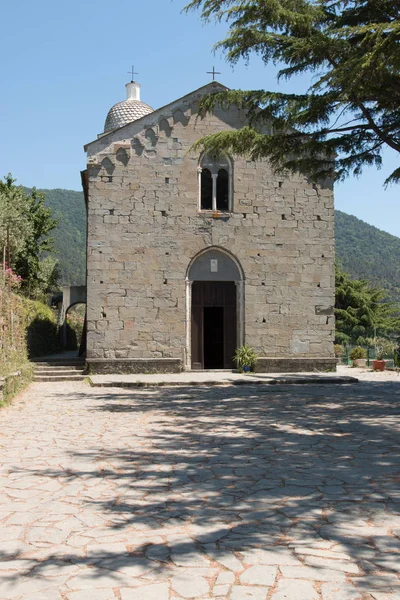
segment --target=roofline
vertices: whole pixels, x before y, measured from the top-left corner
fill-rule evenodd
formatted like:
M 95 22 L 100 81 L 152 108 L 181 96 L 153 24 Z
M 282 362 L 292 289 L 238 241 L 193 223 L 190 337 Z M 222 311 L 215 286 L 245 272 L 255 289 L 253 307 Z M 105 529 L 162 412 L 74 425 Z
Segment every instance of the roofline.
M 128 123 L 120 127 L 104 133 L 100 134 L 97 139 L 84 145 L 84 151 L 86 152 L 89 146 L 95 143 L 100 139 L 103 139 L 109 135 L 111 135 L 117 131 L 132 124 L 133 123 L 137 123 L 146 118 L 160 111 L 164 111 L 174 104 L 183 100 L 189 96 L 197 93 L 211 85 L 216 85 L 221 88 L 227 91 L 230 91 L 230 89 L 217 81 L 213 81 L 204 85 L 197 89 L 161 107 L 146 115 Z

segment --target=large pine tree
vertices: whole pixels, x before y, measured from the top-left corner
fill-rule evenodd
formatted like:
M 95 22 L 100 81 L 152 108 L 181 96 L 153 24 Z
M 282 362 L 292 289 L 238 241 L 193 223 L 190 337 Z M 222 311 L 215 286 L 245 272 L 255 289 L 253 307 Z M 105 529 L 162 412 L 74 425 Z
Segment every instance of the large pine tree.
M 340 180 L 351 174 L 359 175 L 365 165 L 381 165 L 383 148 L 388 147 L 400 153 L 400 0 L 192 0 L 186 9 L 200 9 L 203 20 L 219 19 L 229 24 L 228 36 L 215 47 L 225 50 L 229 63 L 235 63 L 241 58 L 248 59 L 252 53 L 258 54 L 265 63 L 279 63 L 279 78 L 286 78 L 308 73 L 313 82 L 306 94 L 286 94 L 264 90 L 220 92 L 205 98 L 201 106 L 202 112 L 212 110 L 217 103 L 224 105 L 238 104 L 248 110 L 251 125 L 237 131 L 221 132 L 203 139 L 199 145 L 209 150 L 246 154 L 254 159 L 268 157 L 276 168 L 297 170 L 317 180 L 329 176 Z M 388 177 L 387 182 L 399 182 L 400 166 Z
M 342 344 L 355 344 L 366 345 L 368 340 L 377 336 L 386 337 L 396 334 L 400 331 L 399 304 L 391 302 L 385 302 L 386 291 L 372 286 L 365 280 L 354 280 L 338 266 L 336 266 L 335 301 L 336 331 L 336 342 Z

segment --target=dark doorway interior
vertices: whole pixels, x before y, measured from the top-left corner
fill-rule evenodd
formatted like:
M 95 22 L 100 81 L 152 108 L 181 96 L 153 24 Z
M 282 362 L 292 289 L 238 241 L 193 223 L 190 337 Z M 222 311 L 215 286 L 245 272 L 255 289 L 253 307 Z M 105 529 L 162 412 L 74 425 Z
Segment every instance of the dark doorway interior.
M 204 369 L 219 369 L 224 367 L 224 307 L 204 307 Z
M 234 367 L 233 356 L 236 346 L 236 287 L 234 282 L 194 281 L 192 287 L 192 322 L 191 326 L 192 350 L 192 369 L 229 369 Z

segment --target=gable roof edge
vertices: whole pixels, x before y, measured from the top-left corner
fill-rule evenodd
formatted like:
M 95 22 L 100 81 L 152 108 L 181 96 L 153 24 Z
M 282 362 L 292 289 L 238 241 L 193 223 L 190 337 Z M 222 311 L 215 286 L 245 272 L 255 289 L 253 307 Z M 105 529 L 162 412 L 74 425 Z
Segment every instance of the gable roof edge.
M 102 134 L 99 134 L 98 138 L 88 143 L 83 146 L 85 152 L 87 152 L 88 148 L 99 141 L 104 139 L 110 135 L 112 135 L 117 131 L 124 129 L 125 127 L 129 127 L 133 123 L 138 123 L 143 120 L 147 118 L 152 117 L 158 113 L 166 111 L 170 107 L 171 107 L 175 104 L 183 101 L 189 97 L 197 94 L 203 90 L 211 86 L 217 89 L 214 90 L 212 88 L 209 93 L 211 93 L 214 91 L 228 91 L 231 89 L 216 81 L 213 81 L 175 100 L 165 105 L 142 117 L 113 130 Z

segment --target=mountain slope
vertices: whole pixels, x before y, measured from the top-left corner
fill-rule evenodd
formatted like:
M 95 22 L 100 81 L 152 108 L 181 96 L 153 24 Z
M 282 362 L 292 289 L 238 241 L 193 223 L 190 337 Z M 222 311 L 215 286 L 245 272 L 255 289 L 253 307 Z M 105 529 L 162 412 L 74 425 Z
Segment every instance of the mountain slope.
M 336 255 L 343 267 L 353 278 L 370 280 L 373 284 L 388 290 L 389 298 L 400 301 L 400 238 L 387 233 L 372 226 L 355 217 L 340 211 L 335 210 Z M 40 190 L 46 193 L 46 205 L 52 208 L 54 215 L 60 220 L 59 225 L 54 234 L 57 256 L 60 262 L 62 277 L 62 285 L 85 285 L 86 217 L 86 211 L 82 192 L 60 189 Z
M 394 300 L 400 301 L 400 238 L 392 235 L 376 228 L 355 217 L 340 211 L 336 209 L 335 217 L 336 255 L 346 272 L 356 279 L 366 279 L 374 284 L 387 290 L 390 298 Z
M 86 261 L 86 211 L 83 194 L 84 193 L 75 191 L 62 189 L 42 189 L 38 190 L 45 193 L 46 197 L 45 204 L 52 209 L 53 216 L 59 220 L 59 224 L 57 228 L 52 234 L 56 251 L 55 257 L 59 260 L 61 272 L 61 285 L 85 285 Z

